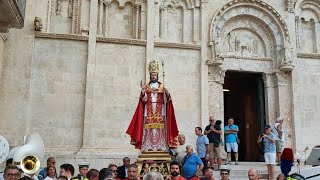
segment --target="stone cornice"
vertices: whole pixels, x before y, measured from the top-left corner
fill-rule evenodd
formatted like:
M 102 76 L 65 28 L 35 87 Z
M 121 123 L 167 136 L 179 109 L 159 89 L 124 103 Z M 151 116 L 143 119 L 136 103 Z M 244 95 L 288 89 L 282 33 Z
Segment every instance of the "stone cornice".
M 320 53 L 298 53 L 297 56 L 301 58 L 309 58 L 316 59 L 320 59 Z
M 201 45 L 197 44 L 193 44 L 179 43 L 163 42 L 158 42 L 160 41 L 154 43 L 155 48 L 156 47 L 162 47 L 175 48 L 190 49 L 201 49 Z
M 229 55 L 228 55 L 223 55 L 220 57 L 224 59 L 225 58 L 243 59 L 253 60 L 266 61 L 273 61 L 273 59 L 271 58 L 262 57 L 246 56 Z
M 138 45 L 145 46 L 146 44 L 146 40 L 135 39 L 131 39 L 115 38 L 101 37 L 97 37 L 97 42 L 105 42 L 112 43 L 121 44 L 125 44 Z
M 66 34 L 50 33 L 44 33 L 36 31 L 35 30 L 35 34 L 34 32 L 35 37 L 43 38 L 58 39 L 76 40 L 82 41 L 86 41 L 88 40 L 88 36 L 79 35 L 77 34 Z
M 86 41 L 88 40 L 88 36 L 81 35 L 77 34 L 67 34 L 51 33 L 47 33 L 35 31 L 34 33 L 35 37 L 41 38 L 60 39 L 73 40 Z M 113 38 L 106 37 L 103 37 L 99 36 L 101 37 L 97 37 L 97 42 L 102 42 L 120 44 L 138 45 L 142 46 L 146 46 L 147 43 L 146 40 L 136 39 Z M 174 43 L 168 42 L 155 42 L 155 47 L 163 47 L 172 48 L 191 49 L 197 49 L 195 50 L 201 49 L 201 45 L 197 44 Z

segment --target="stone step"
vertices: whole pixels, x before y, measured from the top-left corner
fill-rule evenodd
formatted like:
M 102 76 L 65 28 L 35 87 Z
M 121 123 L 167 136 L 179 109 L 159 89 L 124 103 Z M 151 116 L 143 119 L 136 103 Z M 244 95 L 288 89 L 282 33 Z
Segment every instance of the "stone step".
M 239 162 L 238 161 L 239 165 L 234 165 L 234 161 L 233 163 L 232 161 L 230 165 L 223 165 L 226 163 L 223 163 L 222 168 L 225 168 L 230 169 L 230 179 L 235 180 L 239 180 L 248 179 L 247 174 L 247 173 L 250 168 L 254 168 L 258 170 L 259 174 L 267 174 L 267 168 L 265 162 Z M 275 177 L 276 179 L 277 175 L 281 173 L 280 166 L 274 166 L 275 172 Z M 219 179 L 220 177 L 220 172 L 218 171 L 214 171 L 214 175 L 212 176 L 216 179 Z M 291 173 L 294 173 L 298 171 L 298 167 L 294 166 L 295 167 L 292 167 Z M 300 169 L 309 168 L 309 166 L 301 166 Z M 216 164 L 215 166 L 214 166 L 216 170 L 218 168 Z

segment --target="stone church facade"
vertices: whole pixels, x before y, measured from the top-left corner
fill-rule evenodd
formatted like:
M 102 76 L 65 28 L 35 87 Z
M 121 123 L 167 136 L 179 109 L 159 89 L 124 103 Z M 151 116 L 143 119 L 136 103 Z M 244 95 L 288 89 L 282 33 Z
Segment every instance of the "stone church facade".
M 127 156 L 137 158 L 138 152 L 130 144 L 130 138 L 125 133 L 137 104 L 140 90 L 140 81 L 147 82 L 149 77 L 147 69 L 148 64 L 153 58 L 164 64 L 158 77 L 169 90 L 173 99 L 178 126 L 181 133 L 185 134 L 189 142 L 195 143 L 194 126 L 206 127 L 210 115 L 224 120 L 224 94 L 225 74 L 229 72 L 260 73 L 263 82 L 264 122 L 272 124 L 278 116 L 285 117 L 285 146 L 294 148 L 298 154 L 307 146 L 312 147 L 318 144 L 320 107 L 320 0 L 120 0 L 27 0 L 26 5 L 25 27 L 21 30 L 12 29 L 6 35 L 1 73 L 0 98 L 0 133 L 7 138 L 12 147 L 21 145 L 24 134 L 36 132 L 42 136 L 46 149 L 46 156 L 56 156 L 59 163 L 68 162 L 76 163 L 87 159 L 98 168 L 110 162 L 119 163 L 122 157 Z M 40 17 L 43 29 L 34 32 L 34 17 Z M 255 124 L 245 124 L 247 130 Z

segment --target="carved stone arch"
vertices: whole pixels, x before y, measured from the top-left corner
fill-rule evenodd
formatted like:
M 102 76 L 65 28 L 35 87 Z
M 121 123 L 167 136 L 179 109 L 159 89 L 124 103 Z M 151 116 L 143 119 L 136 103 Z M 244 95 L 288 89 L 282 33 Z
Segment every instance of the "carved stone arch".
M 117 2 L 119 7 L 120 8 L 124 8 L 126 3 L 132 3 L 130 4 L 134 5 L 134 0 L 113 0 L 110 2 Z
M 284 21 L 279 13 L 272 7 L 266 3 L 258 0 L 246 1 L 233 0 L 219 9 L 213 18 L 210 29 L 210 37 L 211 45 L 213 45 L 213 59 L 220 58 L 221 48 L 221 44 L 223 40 L 221 36 L 220 36 L 225 27 L 230 21 L 230 19 L 237 17 L 252 17 L 252 21 L 262 25 L 261 28 L 266 28 L 270 33 L 268 39 L 274 39 L 270 41 L 274 43 L 273 57 L 275 61 L 277 66 L 285 64 L 291 63 L 291 59 L 289 55 L 290 39 L 288 29 Z
M 314 17 L 312 18 L 305 19 L 306 21 L 310 21 L 308 20 L 312 19 L 316 22 L 320 22 L 320 1 L 314 0 L 298 0 L 295 6 L 295 13 L 297 17 L 301 18 L 300 16 L 303 14 L 300 14 L 304 11 L 309 11 L 313 13 Z

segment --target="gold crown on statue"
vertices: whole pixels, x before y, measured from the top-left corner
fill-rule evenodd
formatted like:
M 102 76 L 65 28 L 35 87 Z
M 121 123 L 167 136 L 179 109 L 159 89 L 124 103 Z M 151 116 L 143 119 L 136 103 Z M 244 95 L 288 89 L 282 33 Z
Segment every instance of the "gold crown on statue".
M 154 73 L 160 74 L 159 73 L 160 65 L 159 64 L 156 60 L 152 60 L 149 64 L 149 74 Z

